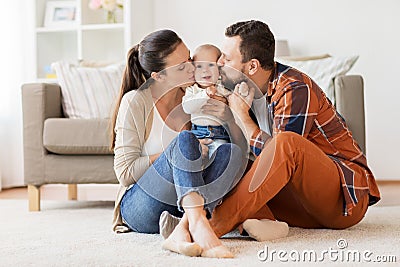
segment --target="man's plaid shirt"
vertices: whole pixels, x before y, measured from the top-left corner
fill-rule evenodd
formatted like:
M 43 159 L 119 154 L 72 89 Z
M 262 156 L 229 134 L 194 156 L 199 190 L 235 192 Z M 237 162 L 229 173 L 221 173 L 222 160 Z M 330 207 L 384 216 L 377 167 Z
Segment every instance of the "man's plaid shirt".
M 273 75 L 268 85 L 267 98 L 267 108 L 274 135 L 280 132 L 289 131 L 297 133 L 316 145 L 329 157 L 336 163 L 340 172 L 344 201 L 345 199 L 344 215 L 351 215 L 351 210 L 365 194 L 369 194 L 369 205 L 375 204 L 381 197 L 373 175 L 367 164 L 366 158 L 359 146 L 353 138 L 344 120 L 317 84 L 309 77 L 303 73 L 291 67 L 276 62 Z M 271 137 L 259 128 L 253 135 L 250 141 L 250 149 L 256 157 L 260 154 L 266 141 Z

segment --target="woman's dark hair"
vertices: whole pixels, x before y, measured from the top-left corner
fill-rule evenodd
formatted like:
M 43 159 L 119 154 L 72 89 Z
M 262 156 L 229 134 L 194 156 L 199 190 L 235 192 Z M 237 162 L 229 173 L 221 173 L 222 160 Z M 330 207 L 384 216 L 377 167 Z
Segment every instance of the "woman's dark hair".
M 242 63 L 247 62 L 252 59 L 257 59 L 260 63 L 262 67 L 267 70 L 274 68 L 275 41 L 274 36 L 267 25 L 264 22 L 253 20 L 248 21 L 238 22 L 228 27 L 225 32 L 225 37 L 231 37 L 240 36 L 241 40 L 240 48 L 240 52 L 243 58 Z
M 114 130 L 117 116 L 121 101 L 124 95 L 128 92 L 133 90 L 144 89 L 143 84 L 149 79 L 152 72 L 160 72 L 165 68 L 166 62 L 166 57 L 170 55 L 182 41 L 174 31 L 170 30 L 161 30 L 150 33 L 141 42 L 130 49 L 127 55 L 127 63 L 123 75 L 119 95 L 117 99 L 115 109 L 111 121 L 111 144 L 110 149 L 113 150 L 115 145 L 115 132 Z

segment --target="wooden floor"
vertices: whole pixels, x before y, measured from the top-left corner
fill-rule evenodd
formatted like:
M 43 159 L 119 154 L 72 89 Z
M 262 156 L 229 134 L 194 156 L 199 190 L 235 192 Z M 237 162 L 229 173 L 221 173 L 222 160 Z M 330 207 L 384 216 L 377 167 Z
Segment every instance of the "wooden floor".
M 118 188 L 118 185 L 110 184 L 102 185 L 104 184 L 83 184 L 78 186 L 78 200 L 115 200 Z M 68 190 L 67 185 L 59 184 L 51 184 L 47 185 L 41 186 L 40 191 L 41 195 L 41 199 L 46 200 L 67 200 L 68 194 Z M 4 189 L 0 193 L 0 199 L 28 199 L 27 187 L 17 187 L 19 188 Z
M 116 194 L 118 189 L 118 185 L 109 185 L 87 184 L 82 185 L 78 185 L 78 200 L 115 200 Z M 387 206 L 400 205 L 400 180 L 398 181 L 379 181 L 378 183 L 381 193 L 382 200 L 377 204 L 380 206 Z M 67 192 L 67 185 L 45 185 L 41 187 L 41 200 L 67 200 L 68 193 Z M 0 199 L 28 199 L 27 188 L 25 187 L 18 187 L 20 188 L 3 189 L 0 193 Z

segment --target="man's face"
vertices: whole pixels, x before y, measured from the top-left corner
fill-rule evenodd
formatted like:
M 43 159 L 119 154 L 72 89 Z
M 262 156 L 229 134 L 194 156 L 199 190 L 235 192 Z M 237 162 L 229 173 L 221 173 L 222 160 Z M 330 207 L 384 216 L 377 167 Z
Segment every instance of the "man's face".
M 242 56 L 240 52 L 240 48 L 241 39 L 238 35 L 234 37 L 226 37 L 223 43 L 221 50 L 222 54 L 217 63 L 220 67 L 220 73 L 222 80 L 223 85 L 230 90 L 234 89 L 235 85 L 248 80 L 246 76 L 246 63 L 242 63 Z

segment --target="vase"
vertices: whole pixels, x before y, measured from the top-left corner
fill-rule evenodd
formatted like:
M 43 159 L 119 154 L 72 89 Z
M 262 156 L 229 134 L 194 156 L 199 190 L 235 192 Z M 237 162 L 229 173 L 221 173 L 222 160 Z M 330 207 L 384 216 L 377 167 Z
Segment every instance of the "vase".
M 114 23 L 118 22 L 116 20 L 116 14 L 115 10 L 113 11 L 107 11 L 106 14 L 106 19 L 107 23 Z

